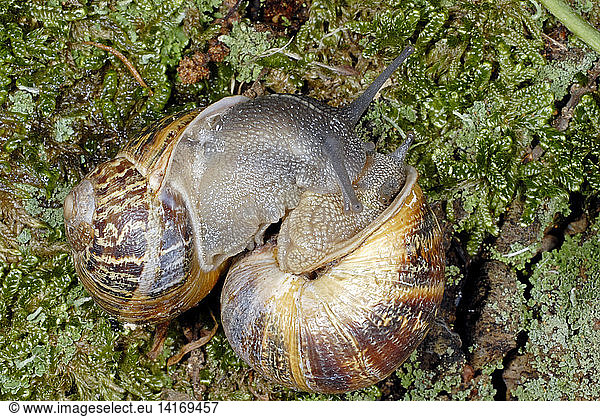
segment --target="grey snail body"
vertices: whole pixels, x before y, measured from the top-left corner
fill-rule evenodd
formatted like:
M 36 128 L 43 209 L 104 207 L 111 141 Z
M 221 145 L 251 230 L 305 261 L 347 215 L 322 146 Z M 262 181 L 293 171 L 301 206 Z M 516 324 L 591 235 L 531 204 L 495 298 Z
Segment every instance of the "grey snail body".
M 67 236 L 73 249 L 74 262 L 81 281 L 101 307 L 122 320 L 133 322 L 164 322 L 193 306 L 209 292 L 230 260 L 247 249 L 256 249 L 231 267 L 222 295 L 223 327 L 235 350 L 256 369 L 282 384 L 309 391 L 339 392 L 373 383 L 391 372 L 424 336 L 440 302 L 443 284 L 443 257 L 437 224 L 416 184 L 417 172 L 403 164 L 406 148 L 393 155 L 380 155 L 354 135 L 353 127 L 387 78 L 413 50 L 407 48 L 356 101 L 345 107 L 335 109 L 308 97 L 275 94 L 251 100 L 240 96 L 226 98 L 204 109 L 163 119 L 132 140 L 114 159 L 98 166 L 66 197 L 64 208 Z M 390 356 L 395 359 L 371 376 L 344 371 L 341 362 L 329 359 L 299 366 L 300 350 L 321 359 L 328 357 L 294 343 L 284 343 L 274 326 L 261 326 L 269 315 L 283 315 L 277 310 L 263 307 L 278 299 L 278 283 L 261 275 L 293 274 L 297 279 L 315 283 L 330 280 L 329 269 L 342 265 L 383 229 L 400 216 L 414 215 L 414 222 L 401 221 L 405 228 L 370 245 L 370 255 L 381 253 L 392 262 L 374 261 L 391 275 L 370 274 L 384 281 L 383 292 L 373 291 L 374 303 L 355 307 L 361 310 L 373 309 L 375 305 L 398 305 L 389 295 L 406 295 L 403 285 L 430 285 L 434 290 L 421 292 L 423 310 L 413 322 L 389 311 L 384 321 L 402 332 L 401 350 Z M 268 369 L 286 361 L 269 362 L 275 351 L 248 352 L 246 348 L 251 338 L 257 338 L 289 359 L 287 378 L 271 374 Z M 331 380 L 323 385 L 297 376 L 301 373 L 313 375 L 311 367 L 325 368 L 328 363 L 333 367 L 316 378 Z M 255 274 L 254 253 L 268 253 L 273 264 Z M 278 239 L 263 245 L 265 230 L 283 219 Z M 254 300 L 239 300 L 240 292 L 231 283 L 256 290 L 244 292 Z M 326 334 L 335 330 L 320 328 L 322 343 L 331 343 Z M 323 287 L 322 297 L 335 289 L 324 284 L 309 284 Z M 283 297 L 280 308 L 289 309 L 285 302 L 299 303 Z M 282 346 L 295 347 L 296 352 L 282 353 Z M 255 306 L 256 315 L 250 315 L 244 306 Z M 284 332 L 287 341 L 300 336 Z M 385 247 L 401 248 L 395 251 L 372 248 Z M 402 233 L 412 236 L 401 243 Z M 274 283 L 266 287 L 257 284 L 268 281 Z M 337 372 L 340 378 L 326 376 Z M 339 286 L 338 291 L 352 291 Z

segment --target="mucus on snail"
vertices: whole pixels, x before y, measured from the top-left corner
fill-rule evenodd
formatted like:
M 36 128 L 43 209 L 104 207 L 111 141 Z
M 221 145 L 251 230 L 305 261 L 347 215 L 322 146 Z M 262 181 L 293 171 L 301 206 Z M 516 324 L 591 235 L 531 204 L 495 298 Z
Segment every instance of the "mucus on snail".
M 391 155 L 380 154 L 356 137 L 352 129 L 383 84 L 413 50 L 409 47 L 385 69 L 358 99 L 345 107 L 334 108 L 308 97 L 275 94 L 251 100 L 241 96 L 227 97 L 202 110 L 166 117 L 131 140 L 115 159 L 99 165 L 78 184 L 64 200 L 65 227 L 79 278 L 98 304 L 119 319 L 135 323 L 164 322 L 195 305 L 210 291 L 233 257 L 254 247 L 229 268 L 221 296 L 222 324 L 235 351 L 259 372 L 277 382 L 296 389 L 320 392 L 343 392 L 373 384 L 393 372 L 423 339 L 438 309 L 443 292 L 444 260 L 439 227 L 418 185 L 416 170 L 403 164 L 409 142 Z M 279 234 L 263 243 L 268 226 L 282 221 Z

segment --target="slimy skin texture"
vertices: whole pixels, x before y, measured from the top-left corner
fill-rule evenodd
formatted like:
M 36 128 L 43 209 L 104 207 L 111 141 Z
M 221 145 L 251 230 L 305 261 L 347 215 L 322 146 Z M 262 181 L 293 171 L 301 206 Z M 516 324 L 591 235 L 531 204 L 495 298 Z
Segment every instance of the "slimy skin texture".
M 296 96 L 271 95 L 239 103 L 207 121 L 198 118 L 192 122 L 188 134 L 183 137 L 174 152 L 170 170 L 166 178 L 187 199 L 197 232 L 196 242 L 205 270 L 210 270 L 227 258 L 262 241 L 263 232 L 270 224 L 278 222 L 286 212 L 297 205 L 301 194 L 307 190 L 319 193 L 338 193 L 347 198 L 353 210 L 363 210 L 351 184 L 366 163 L 366 147 L 338 117 L 338 110 L 315 101 Z
M 368 157 L 363 171 L 357 179 L 356 194 L 364 209 L 359 212 L 346 212 L 343 208 L 343 200 L 340 193 L 319 193 L 308 191 L 303 194 L 298 205 L 283 221 L 277 240 L 277 260 L 280 268 L 285 272 L 302 273 L 312 271 L 335 258 L 335 253 L 348 244 L 346 243 L 371 223 L 385 210 L 404 184 L 405 169 L 401 161 L 387 155 L 375 154 Z
M 288 210 L 294 209 L 300 200 L 300 195 L 306 191 L 322 194 L 341 194 L 344 214 L 361 214 L 363 206 L 352 184 L 365 166 L 368 145 L 359 140 L 353 132 L 355 125 L 383 84 L 413 50 L 409 47 L 384 70 L 359 98 L 346 107 L 335 108 L 308 97 L 276 94 L 249 100 L 239 97 L 229 97 L 212 105 L 197 116 L 186 129 L 175 151 L 167 179 L 183 196 L 192 213 L 196 243 L 202 269 L 209 272 L 226 259 L 262 241 L 264 232 L 270 224 L 277 223 Z M 399 160 L 404 159 L 405 148 Z M 362 215 L 363 219 L 375 217 Z M 353 222 L 355 228 L 361 222 Z

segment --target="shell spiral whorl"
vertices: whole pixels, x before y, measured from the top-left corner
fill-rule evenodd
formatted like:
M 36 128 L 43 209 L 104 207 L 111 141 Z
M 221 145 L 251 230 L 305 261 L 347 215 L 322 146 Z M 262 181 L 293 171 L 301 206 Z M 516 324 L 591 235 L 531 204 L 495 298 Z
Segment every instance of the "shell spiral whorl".
M 160 174 L 174 144 L 174 139 L 198 112 L 164 118 L 132 140 L 116 158 L 99 165 L 78 184 L 65 199 L 64 212 L 66 234 L 71 245 L 75 267 L 82 283 L 98 304 L 111 314 L 122 320 L 134 323 L 163 322 L 175 317 L 193 306 L 206 296 L 218 279 L 221 268 L 210 271 L 201 270 L 193 242 L 194 231 L 190 219 L 190 211 L 179 192 L 166 181 L 158 188 L 155 183 L 163 179 Z

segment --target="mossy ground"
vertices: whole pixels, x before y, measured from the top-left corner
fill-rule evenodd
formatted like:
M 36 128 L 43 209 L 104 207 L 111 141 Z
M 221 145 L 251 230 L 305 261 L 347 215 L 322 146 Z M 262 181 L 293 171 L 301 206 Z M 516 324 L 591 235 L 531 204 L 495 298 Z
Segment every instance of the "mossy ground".
M 287 8 L 269 0 L 230 11 L 235 2 L 211 0 L 0 1 L 0 399 L 335 399 L 598 399 L 600 324 L 600 219 L 600 97 L 596 91 L 599 57 L 534 2 L 517 0 L 460 2 L 446 0 L 286 2 Z M 307 94 L 335 105 L 350 102 L 408 42 L 417 49 L 360 123 L 357 131 L 384 152 L 395 148 L 410 129 L 418 135 L 408 159 L 421 173 L 420 181 L 443 226 L 448 258 L 447 289 L 439 319 L 423 344 L 394 375 L 374 387 L 340 396 L 300 394 L 266 382 L 236 357 L 220 330 L 207 346 L 188 355 L 181 364 L 166 367 L 166 359 L 211 324 L 210 311 L 218 311 L 218 289 L 201 304 L 171 324 L 161 356 L 149 360 L 154 327 L 125 327 L 99 310 L 77 280 L 64 237 L 62 201 L 69 189 L 98 163 L 114 156 L 129 136 L 163 115 L 209 103 L 232 93 L 269 90 Z M 142 88 L 119 58 L 85 42 L 100 42 L 124 53 L 150 87 Z M 595 2 L 571 1 L 589 22 L 599 28 L 600 8 Z M 195 53 L 194 66 L 195 83 L 186 86 L 176 70 Z M 223 43 L 230 54 L 219 56 Z

